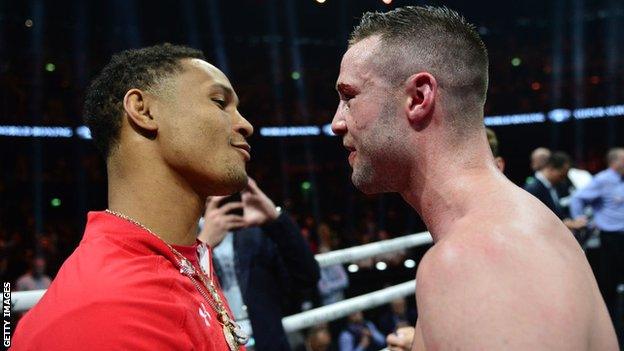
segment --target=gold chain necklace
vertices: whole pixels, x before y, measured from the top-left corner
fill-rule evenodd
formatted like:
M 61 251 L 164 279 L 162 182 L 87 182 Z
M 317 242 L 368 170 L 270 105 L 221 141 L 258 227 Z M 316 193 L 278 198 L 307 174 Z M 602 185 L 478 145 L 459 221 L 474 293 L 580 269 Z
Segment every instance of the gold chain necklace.
M 224 336 L 231 351 L 236 351 L 241 346 L 246 344 L 249 339 L 249 337 L 234 320 L 229 315 L 215 287 L 211 278 L 206 277 L 206 275 L 200 268 L 199 273 L 188 259 L 146 226 L 135 220 L 121 213 L 106 209 L 107 213 L 114 215 L 131 223 L 145 230 L 165 244 L 177 258 L 177 263 L 180 269 L 181 274 L 187 276 L 202 296 L 218 315 L 218 321 L 222 324 Z M 197 276 L 211 296 L 209 297 L 195 278 Z

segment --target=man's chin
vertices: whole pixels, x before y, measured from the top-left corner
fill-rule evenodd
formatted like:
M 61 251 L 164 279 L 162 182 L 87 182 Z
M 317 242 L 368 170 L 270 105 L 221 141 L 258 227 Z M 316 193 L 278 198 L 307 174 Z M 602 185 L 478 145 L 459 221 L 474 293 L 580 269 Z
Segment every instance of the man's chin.
M 351 178 L 354 185 L 358 190 L 368 195 L 372 195 L 382 193 L 387 191 L 382 190 L 380 186 L 373 180 L 366 177 L 359 176 L 354 172 Z
M 239 192 L 244 189 L 247 185 L 248 181 L 248 176 L 246 172 L 239 172 L 241 173 L 234 174 L 233 173 L 231 177 L 229 177 L 227 187 L 228 191 L 225 195 L 233 194 L 234 193 Z
M 239 192 L 244 189 L 247 185 L 248 179 L 246 172 L 230 172 L 227 176 L 222 179 L 218 180 L 214 180 L 211 182 L 212 184 L 209 188 L 205 188 L 203 192 L 206 192 L 205 196 L 224 196 L 233 194 Z

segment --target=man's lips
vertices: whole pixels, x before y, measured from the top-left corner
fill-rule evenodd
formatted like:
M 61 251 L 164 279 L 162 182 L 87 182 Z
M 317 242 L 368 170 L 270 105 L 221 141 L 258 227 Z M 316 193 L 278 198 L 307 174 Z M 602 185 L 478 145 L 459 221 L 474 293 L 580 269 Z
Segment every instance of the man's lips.
M 350 165 L 353 165 L 353 163 L 355 159 L 357 153 L 358 152 L 354 150 L 349 153 L 348 160 Z
M 348 158 L 349 164 L 352 166 L 357 153 L 356 148 L 347 144 L 343 144 L 344 147 L 350 152 Z
M 249 161 L 251 157 L 250 154 L 251 148 L 249 144 L 245 143 L 241 143 L 231 145 L 238 149 L 241 153 L 243 153 L 246 159 L 246 161 Z

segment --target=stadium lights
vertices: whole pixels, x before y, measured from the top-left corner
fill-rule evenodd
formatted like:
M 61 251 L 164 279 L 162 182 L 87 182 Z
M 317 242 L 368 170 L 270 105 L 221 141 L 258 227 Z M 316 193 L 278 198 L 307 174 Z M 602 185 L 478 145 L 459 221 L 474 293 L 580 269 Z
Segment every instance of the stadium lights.
M 410 269 L 415 267 L 416 266 L 416 262 L 412 259 L 408 259 L 404 261 L 404 265 L 405 267 Z
M 356 264 L 350 264 L 347 269 L 351 273 L 355 273 L 359 271 L 359 266 Z
M 545 112 L 536 112 L 506 115 L 486 116 L 483 121 L 486 126 L 502 126 L 543 123 L 547 121 L 554 123 L 561 123 L 574 119 L 579 120 L 618 117 L 624 117 L 624 104 L 616 105 L 590 107 L 571 109 L 560 108 Z M 11 137 L 58 138 L 71 138 L 75 136 L 81 139 L 91 139 L 90 130 L 85 126 L 71 127 L 53 126 L 0 125 L 0 136 Z M 319 126 L 312 125 L 302 126 L 276 126 L 260 128 L 260 135 L 264 137 L 336 136 L 331 130 L 331 123 Z

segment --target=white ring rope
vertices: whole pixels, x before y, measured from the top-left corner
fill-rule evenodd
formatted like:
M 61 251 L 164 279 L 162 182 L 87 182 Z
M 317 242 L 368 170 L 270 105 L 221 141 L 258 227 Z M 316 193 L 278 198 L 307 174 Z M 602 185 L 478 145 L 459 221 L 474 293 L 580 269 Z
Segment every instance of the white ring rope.
M 400 284 L 348 299 L 329 305 L 317 308 L 286 317 L 282 319 L 283 326 L 287 333 L 306 328 L 322 323 L 332 321 L 349 315 L 355 312 L 369 309 L 386 304 L 395 299 L 404 297 L 414 293 L 415 289 L 415 280 L 411 280 Z
M 354 312 L 373 308 L 387 303 L 397 298 L 404 297 L 414 293 L 415 281 L 412 280 L 401 284 L 363 295 L 359 296 L 283 318 L 282 322 L 287 332 L 303 329 L 317 324 L 338 319 Z M 417 246 L 425 245 L 433 242 L 429 232 L 423 232 L 396 238 L 315 255 L 320 267 L 324 267 L 356 261 Z M 32 291 L 11 292 L 11 299 L 13 306 L 13 311 L 18 312 L 27 311 L 39 301 L 47 290 L 32 290 Z
M 29 310 L 31 308 L 39 301 L 46 291 L 45 289 L 43 290 L 36 290 L 26 291 L 12 292 L 11 295 L 12 310 L 16 312 L 21 312 Z
M 432 243 L 432 238 L 429 232 L 422 232 L 408 235 L 392 239 L 380 241 L 362 245 L 315 255 L 315 257 L 320 267 L 324 267 L 328 266 L 356 261 L 392 252 L 400 251 L 400 250 Z

